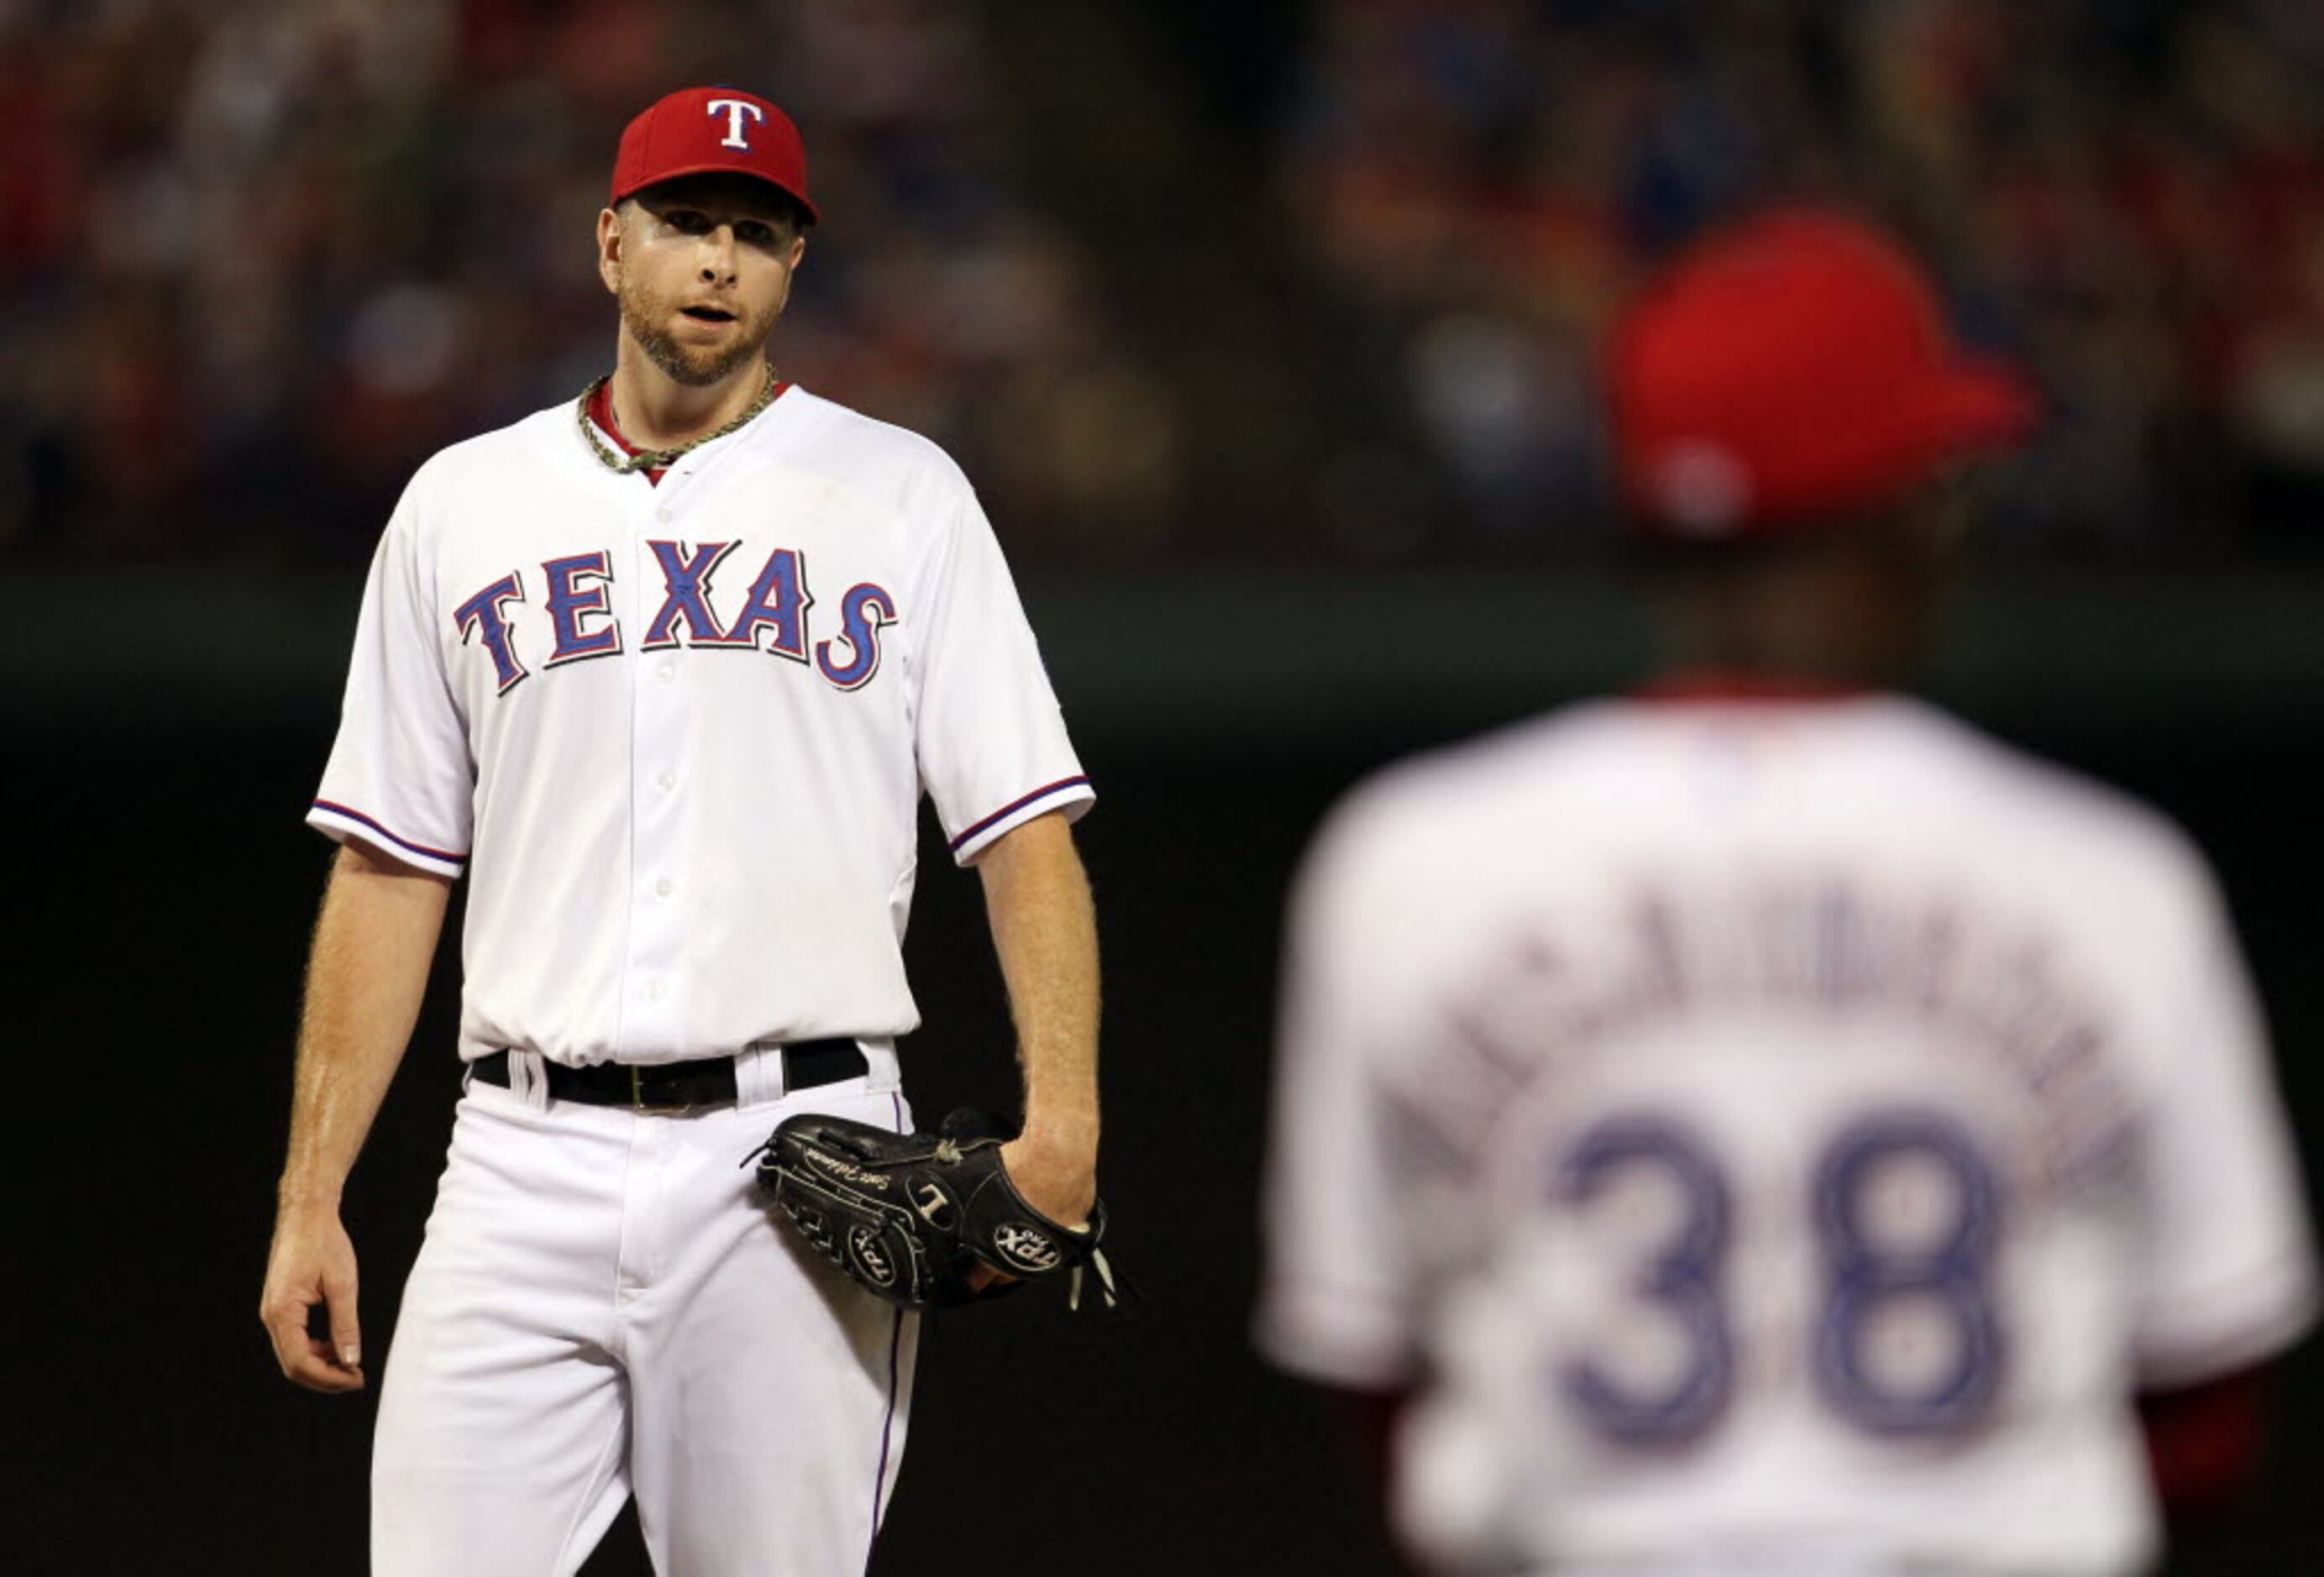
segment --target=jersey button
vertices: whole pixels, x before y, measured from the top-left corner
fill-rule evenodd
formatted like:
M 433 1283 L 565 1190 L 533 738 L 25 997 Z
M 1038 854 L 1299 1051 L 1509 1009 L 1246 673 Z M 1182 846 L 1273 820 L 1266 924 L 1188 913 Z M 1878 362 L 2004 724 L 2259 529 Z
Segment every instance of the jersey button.
M 675 678 L 675 665 L 673 661 L 666 660 L 657 666 L 655 669 L 655 678 L 659 682 L 669 683 Z
M 657 896 L 668 898 L 673 890 L 673 884 L 669 879 L 664 877 L 655 883 L 654 890 Z
M 647 983 L 644 993 L 649 1001 L 659 1001 L 663 1000 L 666 994 L 666 988 L 663 982 L 658 981 Z
M 674 789 L 676 779 L 674 773 L 665 770 L 659 775 L 656 780 L 659 787 L 666 792 Z

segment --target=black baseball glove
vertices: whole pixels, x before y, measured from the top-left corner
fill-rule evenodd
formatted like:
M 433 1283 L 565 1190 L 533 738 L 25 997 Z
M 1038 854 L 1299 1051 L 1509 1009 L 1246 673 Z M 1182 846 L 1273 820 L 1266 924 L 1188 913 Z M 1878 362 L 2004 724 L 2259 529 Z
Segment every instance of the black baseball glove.
M 1106 1309 L 1118 1303 L 1113 1274 L 1101 1248 L 1105 1219 L 1102 1203 L 1093 1206 L 1086 1228 L 1065 1228 L 1031 1207 L 1018 1192 L 1001 1164 L 1001 1139 L 977 1113 L 962 1110 L 946 1118 L 937 1132 L 901 1134 L 836 1116 L 809 1113 L 784 1120 L 756 1154 L 758 1186 L 808 1242 L 858 1283 L 886 1300 L 908 1307 L 959 1305 L 1063 1273 L 1069 1277 L 1069 1306 L 1079 1308 L 1085 1273 L 1093 1278 Z M 972 1273 L 980 1263 L 1011 1279 L 977 1287 Z

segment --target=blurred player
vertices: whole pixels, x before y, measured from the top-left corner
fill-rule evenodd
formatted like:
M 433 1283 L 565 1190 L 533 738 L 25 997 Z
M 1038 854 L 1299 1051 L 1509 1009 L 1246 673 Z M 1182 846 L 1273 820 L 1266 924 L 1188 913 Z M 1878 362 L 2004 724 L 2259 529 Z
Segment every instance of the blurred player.
M 1704 242 L 1627 312 L 1611 346 L 1611 410 L 1628 509 L 1661 558 L 1665 672 L 1642 694 L 1562 712 L 1384 772 L 1339 807 L 1309 856 L 1292 913 L 1260 1339 L 1279 1362 L 1333 1386 L 1411 1395 L 1395 1445 L 1394 1514 L 1411 1548 L 1437 1569 L 1503 1572 L 2112 1572 L 2152 1559 L 2159 1524 L 2133 1393 L 2181 1389 L 2180 1419 L 2237 1456 L 2252 1438 L 2238 1377 L 2303 1331 L 2317 1299 L 2312 1252 L 2255 1004 L 2212 880 L 2193 847 L 2151 810 L 2007 750 L 1927 706 L 1884 692 L 1919 644 L 1959 522 L 1952 463 L 2018 437 L 2033 411 L 2018 377 L 1953 349 L 1915 266 L 1881 236 L 1837 216 L 1765 215 Z

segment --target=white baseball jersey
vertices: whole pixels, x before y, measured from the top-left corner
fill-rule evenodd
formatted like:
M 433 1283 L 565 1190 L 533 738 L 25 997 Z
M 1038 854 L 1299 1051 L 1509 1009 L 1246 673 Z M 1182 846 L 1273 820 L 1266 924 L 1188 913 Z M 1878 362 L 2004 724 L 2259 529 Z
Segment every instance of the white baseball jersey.
M 1397 1513 L 1421 1547 L 1445 1560 L 1504 1560 L 1511 1570 L 2123 1572 L 2151 1556 L 2155 1525 L 2131 1393 L 2245 1367 L 2301 1333 L 2317 1301 L 2313 1255 L 2255 1005 L 2213 883 L 2193 848 L 2148 810 L 2015 754 L 1917 703 L 1869 696 L 1816 701 L 1602 702 L 1392 770 L 1351 797 L 1312 851 L 1293 911 L 1259 1338 L 1279 1362 L 1329 1383 L 1416 1388 L 1400 1462 Z
M 510 1047 L 571 1064 L 669 1061 L 733 1052 L 758 1041 L 901 1035 L 918 1022 L 899 953 L 915 880 L 918 797 L 927 790 L 963 863 L 1025 819 L 1060 809 L 1077 816 L 1092 798 L 999 549 L 970 485 L 935 445 L 791 386 L 742 429 L 688 452 L 658 484 L 612 472 L 593 455 L 567 405 L 440 452 L 419 470 L 378 546 L 363 608 L 339 735 L 309 820 L 334 837 L 359 836 L 427 871 L 469 877 L 461 1050 L 469 1058 Z

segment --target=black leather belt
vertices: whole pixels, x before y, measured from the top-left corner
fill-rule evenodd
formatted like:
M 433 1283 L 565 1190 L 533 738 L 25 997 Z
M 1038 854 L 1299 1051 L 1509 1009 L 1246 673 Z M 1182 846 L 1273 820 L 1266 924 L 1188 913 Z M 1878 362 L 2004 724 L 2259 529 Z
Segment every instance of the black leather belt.
M 732 1103 L 738 1098 L 733 1058 L 723 1056 L 654 1065 L 611 1063 L 573 1067 L 543 1058 L 549 1095 L 558 1100 L 656 1111 L 678 1111 L 692 1107 Z M 826 1038 L 781 1046 L 786 1092 L 795 1092 L 869 1074 L 869 1062 L 853 1039 Z M 469 1067 L 475 1079 L 509 1088 L 509 1053 L 503 1049 L 474 1060 Z

